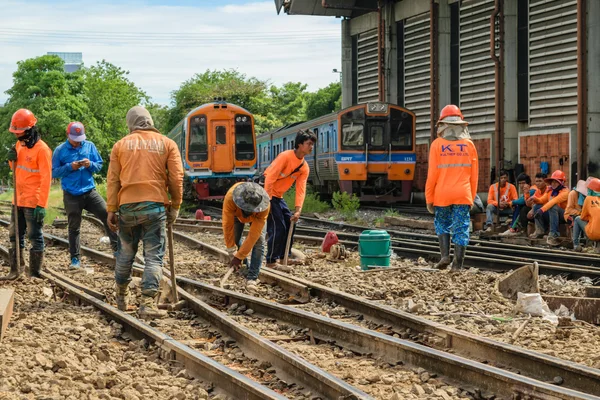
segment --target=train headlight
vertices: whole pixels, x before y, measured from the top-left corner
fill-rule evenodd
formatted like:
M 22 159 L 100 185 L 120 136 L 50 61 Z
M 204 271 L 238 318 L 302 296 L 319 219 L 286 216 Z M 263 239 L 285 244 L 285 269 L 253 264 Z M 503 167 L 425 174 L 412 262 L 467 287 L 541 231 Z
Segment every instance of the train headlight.
M 406 170 L 404 171 L 406 175 L 409 175 L 411 171 L 411 170 L 407 168 L 408 169 L 404 169 Z
M 349 169 L 347 168 L 343 170 L 345 171 L 344 172 L 345 174 L 349 174 Z
M 237 117 L 236 118 L 236 122 L 240 122 L 241 121 L 241 117 L 239 116 Z
M 242 122 L 246 122 L 248 120 L 247 116 L 243 116 L 242 118 L 241 116 Z

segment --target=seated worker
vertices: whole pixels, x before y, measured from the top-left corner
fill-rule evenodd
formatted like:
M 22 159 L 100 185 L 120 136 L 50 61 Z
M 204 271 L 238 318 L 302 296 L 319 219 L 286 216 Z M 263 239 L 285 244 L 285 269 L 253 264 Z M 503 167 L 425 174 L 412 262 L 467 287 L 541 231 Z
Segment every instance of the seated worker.
M 564 219 L 569 225 L 569 226 L 573 227 L 574 219 L 581 214 L 582 207 L 585 199 L 588 193 L 588 188 L 587 186 L 592 179 L 596 179 L 593 177 L 588 177 L 587 181 L 579 180 L 576 186 L 569 193 L 567 201 L 567 205 L 565 209 L 564 215 Z
M 563 171 L 558 170 L 553 172 L 550 178 L 546 178 L 545 181 L 550 187 L 542 197 L 533 201 L 537 204 L 541 204 L 543 206 L 534 212 L 534 216 L 536 227 L 536 231 L 529 238 L 537 238 L 542 237 L 547 229 L 550 231 L 547 239 L 547 243 L 552 246 L 557 246 L 559 243 L 558 239 L 559 235 L 559 224 L 564 222 L 564 211 L 566 207 L 569 190 L 565 185 L 566 176 Z
M 537 173 L 534 179 L 534 185 L 537 189 L 533 196 L 526 200 L 526 205 L 532 209 L 527 213 L 528 220 L 534 221 L 534 212 L 542 206 L 542 205 L 535 202 L 543 196 L 549 188 L 545 181 L 547 177 L 546 173 L 541 173 Z
M 531 208 L 532 207 L 527 206 L 526 201 L 536 192 L 537 188 L 535 185 L 531 185 L 531 178 L 526 173 L 521 173 L 517 178 L 517 184 L 518 184 L 522 194 L 518 199 L 513 201 L 512 204 L 515 208 L 513 215 L 513 221 L 510 228 L 506 231 L 500 234 L 500 236 L 515 236 L 524 231 L 526 232 L 528 221 L 527 215 Z
M 501 169 L 499 177 L 499 182 L 491 185 L 488 194 L 488 204 L 486 208 L 486 220 L 484 228 L 484 232 L 492 232 L 493 220 L 494 215 L 509 215 L 512 211 L 512 202 L 518 198 L 516 187 L 508 182 L 508 172 Z
M 588 182 L 588 194 L 584 202 L 580 216 L 575 217 L 573 233 L 573 240 L 574 250 L 578 252 L 582 252 L 582 247 L 580 244 L 580 237 L 582 232 L 589 239 L 595 241 L 600 241 L 600 179 L 594 178 Z M 595 250 L 598 251 L 598 246 Z
M 251 257 L 246 277 L 246 290 L 251 291 L 256 290 L 258 278 L 264 254 L 266 229 L 266 224 L 269 213 L 270 203 L 267 193 L 259 184 L 248 182 L 241 182 L 232 186 L 227 193 L 223 201 L 222 224 L 224 239 L 230 259 L 230 266 L 238 270 L 243 260 L 251 253 Z M 250 229 L 244 241 L 241 241 L 245 223 L 250 223 Z

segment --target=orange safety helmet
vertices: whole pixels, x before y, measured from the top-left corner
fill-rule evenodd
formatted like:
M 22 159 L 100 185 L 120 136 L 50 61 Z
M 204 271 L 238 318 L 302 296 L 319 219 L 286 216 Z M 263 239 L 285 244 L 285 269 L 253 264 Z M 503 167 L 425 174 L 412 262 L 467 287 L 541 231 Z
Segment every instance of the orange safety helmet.
M 37 123 L 37 119 L 31 111 L 27 109 L 19 109 L 13 114 L 9 131 L 15 134 L 20 135 L 27 130 L 33 127 Z
M 564 184 L 565 180 L 566 180 L 566 176 L 564 172 L 560 170 L 557 170 L 552 173 L 551 177 L 545 179 L 546 183 L 550 184 L 552 182 L 551 181 L 555 180 L 559 182 L 560 184 Z
M 446 106 L 441 110 L 440 117 L 438 123 L 442 122 L 447 123 L 466 124 L 466 122 L 460 109 L 455 105 L 451 104 Z
M 596 178 L 593 178 L 588 184 L 588 189 L 590 189 L 595 192 L 600 192 L 600 179 Z

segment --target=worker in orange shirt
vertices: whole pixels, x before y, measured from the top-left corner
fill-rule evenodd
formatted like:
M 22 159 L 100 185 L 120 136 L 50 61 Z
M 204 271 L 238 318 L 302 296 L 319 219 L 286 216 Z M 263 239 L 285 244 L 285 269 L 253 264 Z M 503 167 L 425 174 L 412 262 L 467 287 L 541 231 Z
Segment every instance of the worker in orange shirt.
M 582 248 L 580 244 L 580 237 L 582 233 L 590 240 L 595 241 L 600 241 L 600 179 L 594 178 L 588 182 L 588 192 L 583 205 L 581 215 L 574 219 L 573 240 L 574 250 L 578 252 L 582 252 Z M 600 250 L 596 245 L 596 253 Z
M 486 220 L 484 230 L 486 232 L 493 232 L 493 219 L 494 215 L 510 215 L 512 212 L 512 202 L 518 199 L 517 191 L 515 186 L 508 182 L 508 172 L 502 169 L 499 174 L 499 182 L 491 185 L 489 189 L 486 211 Z
M 564 212 L 564 219 L 569 226 L 573 227 L 574 221 L 575 218 L 580 215 L 585 198 L 588 194 L 588 185 L 591 180 L 596 178 L 592 177 L 588 177 L 587 181 L 579 180 L 576 186 L 570 191 L 567 200 L 567 205 Z
M 535 203 L 542 206 L 534 212 L 534 216 L 536 227 L 536 231 L 529 238 L 538 238 L 543 236 L 548 227 L 550 231 L 546 243 L 552 246 L 556 246 L 560 244 L 558 240 L 559 234 L 559 224 L 564 222 L 564 211 L 567 205 L 569 190 L 565 185 L 566 177 L 564 171 L 555 170 L 550 178 L 544 179 L 550 187 L 542 197 L 533 199 Z
M 297 222 L 300 216 L 306 193 L 306 185 L 309 174 L 309 167 L 304 157 L 312 153 L 317 137 L 312 131 L 301 131 L 297 133 L 295 140 L 295 149 L 281 152 L 265 171 L 265 189 L 270 198 L 270 211 L 267 223 L 267 241 L 268 247 L 266 259 L 267 267 L 274 268 L 284 271 L 290 271 L 289 267 L 278 264 L 277 260 L 283 259 L 289 230 L 292 221 Z M 283 197 L 284 193 L 295 183 L 296 192 L 295 197 L 295 212 L 291 212 Z
M 31 111 L 26 109 L 19 109 L 13 114 L 9 131 L 15 134 L 18 141 L 9 151 L 7 157 L 12 170 L 16 160 L 16 168 L 13 172 L 16 178 L 16 185 L 18 216 L 14 215 L 14 206 L 12 210 L 9 231 L 9 237 L 11 244 L 9 255 L 10 273 L 1 280 L 15 280 L 21 275 L 24 264 L 23 258 L 26 232 L 32 245 L 29 261 L 29 277 L 39 277 L 44 261 L 44 247 L 43 228 L 51 183 L 52 169 L 51 159 L 53 153 L 42 139 L 36 125 L 37 119 Z M 16 254 L 15 221 L 18 225 L 20 252 L 20 262 L 17 266 Z
M 111 153 L 107 181 L 107 205 L 109 226 L 114 232 L 119 231 L 120 244 L 117 253 L 115 272 L 117 305 L 120 310 L 127 310 L 128 287 L 131 280 L 132 265 L 138 249 L 139 240 L 143 240 L 145 265 L 141 285 L 141 299 L 138 313 L 141 318 L 152 318 L 165 316 L 166 312 L 158 309 L 156 303 L 161 279 L 166 239 L 166 224 L 172 225 L 176 219 L 182 202 L 183 188 L 183 169 L 179 149 L 173 140 L 161 134 L 155 127 L 149 112 L 144 107 L 136 106 L 127 111 L 126 121 L 130 133 L 113 145 Z
M 451 265 L 451 269 L 456 271 L 462 268 L 469 239 L 470 211 L 477 193 L 478 171 L 478 155 L 467 128 L 468 123 L 464 119 L 460 109 L 454 105 L 447 105 L 442 109 L 437 126 L 437 138 L 433 142 L 430 149 L 427 180 L 425 191 L 427 207 L 430 212 L 435 214 L 434 223 L 440 246 L 441 260 L 434 266 L 441 269 Z M 450 257 L 450 239 L 454 244 L 454 261 Z
M 257 290 L 258 278 L 264 255 L 264 249 L 266 229 L 266 222 L 269 214 L 270 204 L 268 193 L 258 184 L 249 182 L 237 183 L 230 188 L 223 201 L 222 224 L 224 239 L 230 259 L 230 266 L 239 269 L 243 260 L 251 253 L 251 257 L 246 276 L 246 290 L 251 291 Z M 250 224 L 250 229 L 247 236 L 243 242 L 241 240 L 246 222 Z

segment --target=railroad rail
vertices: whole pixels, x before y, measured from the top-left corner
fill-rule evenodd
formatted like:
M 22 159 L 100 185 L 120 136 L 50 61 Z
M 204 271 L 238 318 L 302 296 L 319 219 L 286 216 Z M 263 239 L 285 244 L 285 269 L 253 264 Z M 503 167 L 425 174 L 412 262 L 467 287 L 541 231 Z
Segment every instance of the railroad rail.
M 469 246 L 465 259 L 468 266 L 497 271 L 509 271 L 520 267 L 527 263 L 538 262 L 540 272 L 549 275 L 565 275 L 572 279 L 577 279 L 583 277 L 600 280 L 600 257 L 571 252 L 561 252 L 554 250 L 544 251 L 534 251 L 529 247 L 505 244 L 494 246 L 485 241 L 473 240 Z M 396 254 L 408 258 L 437 258 L 439 251 L 436 236 L 388 230 L 392 238 L 392 248 Z M 325 229 L 296 225 L 296 240 L 320 243 L 327 232 Z M 198 221 L 194 224 L 191 220 L 178 220 L 176 226 L 178 230 L 195 231 L 206 230 L 217 231 L 221 230 L 219 221 Z M 359 235 L 340 231 L 334 231 L 345 246 L 358 247 Z
M 539 355 L 551 361 L 560 361 L 558 365 L 563 364 L 562 369 L 557 370 L 560 366 L 545 367 L 542 379 L 560 377 L 565 383 L 565 388 L 523 375 L 523 369 L 516 373 L 470 359 L 425 346 L 409 340 L 398 339 L 388 335 L 320 316 L 312 313 L 208 285 L 185 278 L 177 277 L 180 296 L 188 301 L 194 309 L 204 302 L 192 297 L 186 289 L 192 290 L 213 301 L 217 296 L 223 299 L 223 306 L 231 302 L 245 303 L 258 314 L 310 329 L 315 338 L 337 343 L 343 347 L 362 354 L 371 353 L 391 363 L 403 362 L 409 365 L 422 367 L 446 377 L 451 381 L 460 382 L 465 387 L 475 387 L 504 396 L 518 395 L 529 398 L 550 399 L 599 399 L 591 393 L 596 393 L 598 383 L 599 371 L 572 363 Z M 479 339 L 475 336 L 456 331 L 454 336 L 449 336 L 441 341 L 445 343 L 457 341 L 452 350 L 465 349 L 470 346 L 464 338 Z M 486 349 L 478 349 L 482 355 L 502 358 L 501 353 L 506 352 L 506 345 L 497 342 L 495 350 L 492 345 Z M 573 380 L 578 380 L 582 386 L 582 375 L 585 385 L 591 385 L 587 393 L 569 388 L 567 385 L 574 384 Z M 204 246 L 204 250 L 213 253 L 218 257 L 225 252 L 211 246 Z M 327 288 L 308 282 L 304 283 L 325 293 Z M 292 280 L 298 280 L 293 276 L 265 270 L 273 274 L 278 274 Z M 523 352 L 525 358 L 529 359 L 538 354 L 533 352 Z M 101 260 L 112 259 L 111 255 L 103 254 Z M 98 256 L 99 252 L 91 251 L 87 256 Z M 376 309 L 371 309 L 367 315 L 378 315 L 370 312 Z M 438 325 L 437 329 L 449 329 Z M 581 370 L 587 372 L 587 377 Z M 583 374 L 577 378 L 577 373 Z M 488 353 L 491 348 L 494 352 Z

